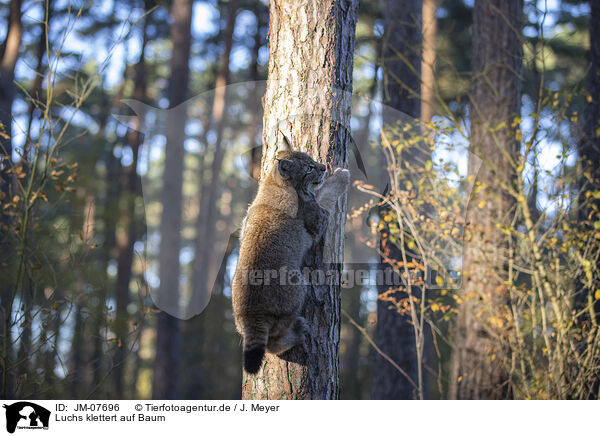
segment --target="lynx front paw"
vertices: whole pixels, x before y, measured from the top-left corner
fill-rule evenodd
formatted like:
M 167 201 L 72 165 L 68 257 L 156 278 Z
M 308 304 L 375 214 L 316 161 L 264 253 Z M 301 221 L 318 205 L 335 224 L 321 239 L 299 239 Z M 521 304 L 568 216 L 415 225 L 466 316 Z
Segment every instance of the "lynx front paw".
M 328 177 L 317 191 L 316 196 L 317 203 L 324 209 L 331 213 L 334 211 L 337 201 L 346 191 L 350 182 L 350 173 L 348 169 L 337 168 L 332 175 Z
M 347 187 L 349 185 L 350 179 L 350 171 L 347 169 L 340 168 L 336 168 L 332 176 L 336 178 L 340 183 L 345 183 L 343 184 Z

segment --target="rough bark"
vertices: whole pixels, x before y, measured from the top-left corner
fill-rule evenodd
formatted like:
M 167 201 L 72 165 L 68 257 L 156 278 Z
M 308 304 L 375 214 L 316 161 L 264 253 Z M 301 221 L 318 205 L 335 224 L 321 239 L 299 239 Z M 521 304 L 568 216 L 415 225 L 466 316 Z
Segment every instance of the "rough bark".
M 179 298 L 179 278 L 180 272 L 179 255 L 181 242 L 182 210 L 182 194 L 185 117 L 170 110 L 167 121 L 167 139 L 161 200 L 163 208 L 160 226 L 161 236 L 159 258 L 159 267 L 160 285 L 156 303 L 158 307 L 177 307 Z M 173 23 L 171 29 L 172 52 L 171 63 L 171 74 L 168 92 L 170 106 L 174 107 L 185 101 L 188 95 L 190 47 L 191 41 L 191 32 L 192 0 L 175 0 L 172 5 Z M 153 399 L 176 399 L 179 330 L 178 319 L 163 311 L 157 315 L 156 336 L 156 352 L 152 393 Z
M 458 314 L 455 328 L 449 396 L 454 399 L 482 399 L 505 398 L 508 394 L 503 384 L 507 376 L 501 365 L 504 350 L 497 348 L 497 341 L 492 341 L 484 325 L 493 326 L 489 321 L 501 314 L 501 308 L 507 302 L 507 291 L 503 284 L 507 243 L 506 235 L 496 226 L 506 223 L 515 200 L 506 193 L 505 186 L 513 186 L 516 168 L 508 160 L 519 153 L 514 128 L 510 127 L 520 108 L 522 55 L 521 36 L 522 0 L 476 0 L 473 12 L 472 92 L 470 109 L 471 133 L 470 151 L 484 162 L 476 175 L 475 159 L 469 162 L 469 176 L 476 176 L 475 183 L 482 188 L 479 192 L 475 189 L 469 203 L 467 214 L 468 226 L 463 264 L 463 285 L 460 291 L 464 301 L 458 307 Z M 497 128 L 503 122 L 508 126 L 491 133 L 490 128 Z
M 285 0 L 270 3 L 270 53 L 267 88 L 263 101 L 264 107 L 262 178 L 272 166 L 275 155 L 283 140 L 279 130 L 285 133 L 295 148 L 306 152 L 329 167 L 346 167 L 350 141 L 349 128 L 355 31 L 358 1 L 331 0 L 324 2 L 313 0 Z M 307 337 L 306 351 L 296 347 L 281 356 L 267 355 L 265 364 L 256 376 L 243 375 L 242 399 L 337 399 L 339 395 L 339 358 L 341 293 L 338 284 L 323 287 L 310 287 L 303 315 L 307 319 L 310 331 Z M 345 199 L 340 201 L 330 221 L 326 237 L 323 259 L 330 263 L 332 269 L 341 270 L 346 203 Z M 316 253 L 311 253 L 311 262 L 319 262 Z
M 404 2 L 396 0 L 387 0 L 384 21 L 383 63 L 384 75 L 384 103 L 389 109 L 383 112 L 384 124 L 389 127 L 406 118 L 408 122 L 420 117 L 420 78 L 419 73 L 421 62 L 421 22 L 422 0 L 412 0 Z M 418 377 L 414 330 L 411 323 L 410 314 L 399 314 L 389 301 L 377 300 L 377 323 L 375 333 L 375 341 L 381 350 L 400 366 L 415 383 Z M 372 399 L 413 399 L 416 395 L 412 383 L 379 354 L 374 354 L 374 368 L 372 380 Z M 402 259 L 400 249 L 393 244 L 387 244 L 382 238 L 381 249 L 393 259 Z M 403 158 L 412 165 L 416 164 L 414 153 L 409 152 L 403 153 Z M 402 299 L 407 297 L 406 293 L 396 292 L 395 298 Z M 384 286 L 379 289 L 380 293 L 389 291 L 388 287 Z M 382 268 L 389 267 L 382 261 Z

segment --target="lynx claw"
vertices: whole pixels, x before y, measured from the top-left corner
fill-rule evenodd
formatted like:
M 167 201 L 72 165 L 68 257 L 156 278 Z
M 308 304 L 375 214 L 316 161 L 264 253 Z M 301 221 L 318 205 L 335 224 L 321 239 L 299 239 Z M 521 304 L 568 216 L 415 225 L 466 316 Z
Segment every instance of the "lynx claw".
M 333 176 L 341 178 L 340 179 L 340 181 L 345 181 L 346 184 L 348 184 L 350 180 L 350 171 L 347 169 L 340 168 L 336 168 L 334 171 Z

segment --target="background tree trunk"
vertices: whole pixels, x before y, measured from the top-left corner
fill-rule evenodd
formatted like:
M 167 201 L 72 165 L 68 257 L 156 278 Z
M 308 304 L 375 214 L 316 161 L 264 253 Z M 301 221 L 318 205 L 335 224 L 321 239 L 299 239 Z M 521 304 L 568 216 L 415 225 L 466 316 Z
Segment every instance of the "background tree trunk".
M 162 203 L 163 209 L 160 226 L 161 239 L 160 243 L 159 264 L 160 286 L 158 295 L 160 300 L 157 305 L 163 307 L 178 305 L 180 268 L 179 255 L 181 242 L 182 210 L 182 193 L 184 144 L 186 116 L 176 111 L 170 111 L 167 117 L 167 127 L 168 131 L 163 179 Z M 191 41 L 191 32 L 192 0 L 174 0 L 172 7 L 173 23 L 171 29 L 172 52 L 171 65 L 171 74 L 168 91 L 169 103 L 172 108 L 185 101 L 188 95 L 190 47 Z M 162 311 L 157 315 L 156 338 L 156 352 L 152 392 L 153 399 L 177 399 L 177 389 L 179 328 L 178 319 Z
M 44 19 L 40 24 L 40 37 L 36 49 L 36 74 L 29 92 L 31 99 L 28 103 L 28 123 L 26 131 L 26 137 L 24 145 L 23 156 L 25 161 L 29 160 L 29 152 L 31 145 L 31 131 L 35 108 L 39 106 L 39 108 L 46 98 L 42 95 L 42 86 L 46 70 L 46 66 L 44 62 L 44 58 L 46 54 L 46 46 L 49 45 L 47 30 L 50 28 L 50 22 L 52 15 L 52 0 L 48 0 L 44 2 Z
M 214 283 L 209 283 L 209 270 L 214 259 L 213 252 L 215 225 L 218 215 L 216 206 L 219 189 L 222 185 L 220 178 L 221 169 L 225 152 L 222 143 L 226 115 L 225 110 L 227 97 L 226 92 L 226 87 L 229 80 L 230 68 L 230 57 L 233 45 L 233 36 L 239 5 L 239 0 L 233 0 L 229 3 L 226 28 L 223 33 L 224 43 L 224 51 L 221 59 L 221 63 L 215 84 L 215 90 L 211 118 L 211 128 L 216 132 L 216 136 L 207 195 L 203 194 L 201 198 L 202 203 L 200 213 L 204 214 L 196 243 L 197 252 L 194 261 L 193 290 L 191 308 L 203 307 L 209 302 L 201 300 L 208 299 Z
M 270 53 L 267 88 L 264 99 L 263 149 L 262 176 L 270 169 L 282 139 L 280 128 L 290 139 L 293 147 L 309 153 L 314 159 L 327 164 L 329 168 L 347 166 L 347 148 L 350 142 L 349 121 L 351 102 L 353 59 L 358 4 L 356 0 L 339 0 L 324 2 L 313 0 L 287 0 L 270 3 Z M 310 287 L 304 313 L 310 327 L 307 343 L 308 354 L 296 347 L 280 357 L 268 354 L 261 370 L 255 377 L 244 374 L 242 393 L 243 399 L 335 399 L 339 397 L 339 357 L 341 293 L 338 284 L 322 288 Z M 331 267 L 341 272 L 346 204 L 345 199 L 338 203 L 338 208 L 330 221 L 326 237 L 324 258 L 331 262 Z
M 389 127 L 404 119 L 401 115 L 408 115 L 408 122 L 420 117 L 420 103 L 421 27 L 422 0 L 403 1 L 395 0 L 387 0 L 384 21 L 383 59 L 384 81 L 383 98 L 385 105 L 395 110 L 383 110 L 384 125 Z M 415 383 L 418 377 L 415 338 L 410 314 L 399 314 L 394 306 L 387 301 L 377 300 L 377 323 L 375 333 L 375 341 L 381 350 L 402 368 Z M 414 399 L 416 394 L 410 381 L 379 354 L 375 352 L 372 382 L 372 399 Z M 400 249 L 393 244 L 386 244 L 382 251 L 387 251 L 391 259 L 402 259 Z M 418 164 L 410 150 L 403 154 L 403 159 L 414 165 Z M 407 298 L 406 293 L 396 292 L 395 299 Z M 379 292 L 388 292 L 389 286 L 381 286 Z M 387 268 L 387 264 L 382 262 L 380 267 Z
M 592 227 L 600 212 L 600 201 L 587 199 L 588 193 L 600 189 L 600 169 L 598 165 L 600 161 L 600 128 L 600 0 L 590 0 L 591 15 L 589 24 L 590 38 L 590 50 L 589 55 L 590 69 L 588 73 L 588 90 L 589 98 L 586 107 L 584 128 L 582 140 L 578 144 L 578 152 L 580 157 L 583 176 L 581 182 L 581 201 L 588 203 L 579 209 L 579 221 Z
M 10 189 L 12 177 L 8 172 L 12 165 L 12 107 L 15 94 L 14 72 L 16 63 L 18 59 L 22 33 L 21 10 L 22 0 L 11 0 L 6 37 L 0 49 L 0 195 L 0 202 L 4 203 L 7 198 L 12 194 Z M 11 299 L 12 290 L 8 286 L 0 290 L 0 338 L 2 338 L 2 391 L 6 399 L 9 395 L 10 383 L 7 368 L 9 364 L 8 360 L 11 354 L 11 344 L 10 319 L 12 306 Z M 0 242 L 4 244 L 4 240 L 9 233 L 8 229 L 9 217 L 0 209 Z
M 6 38 L 0 48 L 0 121 L 1 125 L 0 130 L 4 134 L 0 136 L 0 155 L 4 160 L 1 165 L 0 177 L 2 184 L 2 193 L 8 195 L 9 191 L 10 179 L 5 172 L 12 162 L 12 106 L 15 95 L 16 86 L 14 82 L 14 72 L 19 53 L 21 42 L 22 29 L 21 14 L 21 0 L 11 0 L 10 5 Z
M 518 142 L 515 138 L 515 129 L 510 127 L 520 108 L 522 55 L 521 36 L 522 0 L 476 0 L 473 12 L 473 51 L 472 58 L 473 84 L 470 109 L 471 140 L 470 151 L 484 161 L 477 175 L 474 158 L 469 161 L 469 176 L 476 177 L 474 193 L 470 199 L 467 214 L 466 244 L 463 263 L 463 280 L 461 292 L 464 301 L 458 307 L 459 312 L 456 321 L 449 395 L 454 399 L 484 399 L 503 398 L 508 394 L 501 383 L 507 379 L 501 364 L 503 352 L 484 327 L 491 327 L 490 319 L 499 316 L 502 305 L 507 304 L 507 290 L 503 282 L 507 252 L 507 237 L 498 226 L 506 223 L 513 212 L 514 199 L 507 194 L 506 187 L 515 185 L 516 167 L 509 161 L 518 155 Z M 507 126 L 491 132 L 502 123 Z
M 436 48 L 437 27 L 436 8 L 436 0 L 422 0 L 422 36 L 423 40 L 422 45 L 421 78 L 421 113 L 420 117 L 423 122 L 431 122 L 434 113 L 435 101 L 434 88 L 435 90 L 435 74 Z
M 143 121 L 141 114 L 134 117 L 134 125 L 127 135 L 128 144 L 131 149 L 133 157 L 130 166 L 124 169 L 124 185 L 123 194 L 125 198 L 124 212 L 121 216 L 121 224 L 124 231 L 117 242 L 118 249 L 116 287 L 115 291 L 116 308 L 115 331 L 117 342 L 117 347 L 114 358 L 113 382 L 116 396 L 123 398 L 124 387 L 123 378 L 126 357 L 128 349 L 128 337 L 129 333 L 127 305 L 130 301 L 130 289 L 134 252 L 134 245 L 140 231 L 140 220 L 136 211 L 136 199 L 141 197 L 141 182 L 137 173 L 139 150 L 143 139 L 141 132 Z M 145 16 L 142 34 L 142 40 L 139 60 L 135 67 L 133 99 L 140 102 L 146 102 L 146 83 L 145 48 L 148 40 L 147 31 L 149 18 Z

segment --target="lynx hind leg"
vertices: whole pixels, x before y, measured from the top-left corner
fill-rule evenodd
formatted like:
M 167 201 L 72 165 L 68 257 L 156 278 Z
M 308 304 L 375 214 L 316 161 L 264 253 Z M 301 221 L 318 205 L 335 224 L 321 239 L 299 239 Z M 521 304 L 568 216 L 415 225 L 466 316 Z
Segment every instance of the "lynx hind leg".
M 321 187 L 317 190 L 316 195 L 317 203 L 324 209 L 331 213 L 334 211 L 338 198 L 346 192 L 350 182 L 350 172 L 346 169 L 337 168 L 332 175 L 327 178 L 323 183 Z
M 285 320 L 279 321 L 272 331 L 272 334 L 269 338 L 267 345 L 267 351 L 273 354 L 280 354 L 288 350 L 297 345 L 305 346 L 305 341 L 308 330 L 308 326 L 306 321 L 303 317 L 299 316 L 295 318 L 289 318 Z

